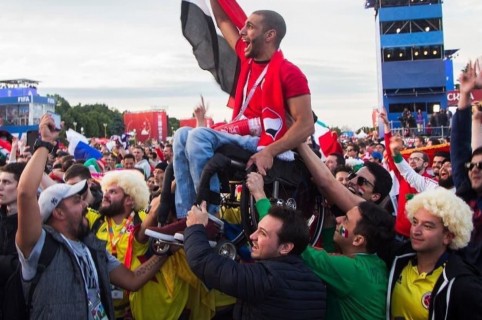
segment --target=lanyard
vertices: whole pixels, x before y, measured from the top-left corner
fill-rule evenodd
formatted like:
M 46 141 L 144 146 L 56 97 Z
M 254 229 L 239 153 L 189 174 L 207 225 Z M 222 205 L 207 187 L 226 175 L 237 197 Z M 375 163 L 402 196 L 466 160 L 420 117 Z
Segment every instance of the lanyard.
M 111 218 L 107 218 L 109 236 L 109 240 L 111 247 L 111 254 L 115 256 L 116 256 L 117 252 L 116 245 L 120 239 L 130 228 L 133 222 L 134 215 L 135 215 L 134 211 L 132 211 L 128 218 L 123 222 L 123 225 L 120 231 L 117 235 L 114 235 L 114 230 L 113 230 Z
M 127 220 L 125 220 L 120 232 L 115 237 L 113 229 L 111 218 L 107 218 L 108 227 L 109 233 L 109 240 L 111 247 L 111 254 L 117 257 L 117 252 L 116 245 L 122 236 L 128 231 L 129 234 L 126 251 L 124 258 L 124 264 L 129 270 L 132 262 L 132 255 L 133 247 L 134 235 L 137 230 L 137 227 L 132 227 L 133 223 L 133 219 L 136 214 L 133 210 Z
M 75 252 L 76 252 L 72 246 L 72 245 L 68 239 L 62 234 L 61 235 L 72 251 L 73 252 L 77 262 L 83 278 L 85 290 L 88 297 L 89 303 L 91 303 L 91 300 L 88 294 L 89 293 L 89 289 L 87 283 L 87 278 L 81 265 L 79 258 Z M 93 259 L 91 255 L 90 251 L 86 246 L 85 251 L 87 254 L 87 258 L 94 277 L 96 290 L 98 297 L 100 297 L 99 286 L 98 276 Z
M 241 120 L 243 117 L 244 113 L 247 108 L 249 103 L 253 96 L 257 88 L 266 75 L 269 64 L 269 62 L 265 67 L 261 73 L 253 86 L 250 90 L 247 96 L 246 95 L 251 69 L 250 67 L 250 70 L 247 77 L 243 92 L 244 92 L 244 97 L 246 97 L 245 100 L 242 105 L 240 111 L 236 117 L 233 121 Z M 250 65 L 251 66 L 253 60 L 251 59 L 249 63 Z

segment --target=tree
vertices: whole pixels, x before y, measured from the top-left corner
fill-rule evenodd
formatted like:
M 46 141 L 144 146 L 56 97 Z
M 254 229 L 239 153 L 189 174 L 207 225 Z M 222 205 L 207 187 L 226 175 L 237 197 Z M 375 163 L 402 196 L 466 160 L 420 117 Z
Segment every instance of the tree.
M 168 120 L 168 136 L 173 136 L 175 131 L 180 127 L 180 122 L 177 118 L 171 117 L 169 117 Z

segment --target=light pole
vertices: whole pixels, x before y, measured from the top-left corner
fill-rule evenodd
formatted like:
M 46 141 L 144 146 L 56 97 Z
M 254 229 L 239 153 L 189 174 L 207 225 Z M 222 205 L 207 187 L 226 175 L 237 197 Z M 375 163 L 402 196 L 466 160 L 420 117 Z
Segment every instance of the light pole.
M 81 133 L 83 136 L 84 132 L 84 127 L 81 127 Z
M 103 123 L 104 129 L 104 137 L 106 138 L 107 137 L 106 132 L 107 123 Z
M 74 121 L 73 123 L 74 127 L 74 131 L 76 131 L 77 122 Z

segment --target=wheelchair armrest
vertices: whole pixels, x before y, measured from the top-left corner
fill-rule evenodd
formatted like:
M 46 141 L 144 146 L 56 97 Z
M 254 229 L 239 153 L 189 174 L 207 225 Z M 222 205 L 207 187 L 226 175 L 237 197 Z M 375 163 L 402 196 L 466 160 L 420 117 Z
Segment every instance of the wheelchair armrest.
M 210 220 L 216 224 L 220 229 L 222 232 L 224 229 L 224 222 L 220 219 L 211 214 L 208 214 L 208 216 L 209 220 Z

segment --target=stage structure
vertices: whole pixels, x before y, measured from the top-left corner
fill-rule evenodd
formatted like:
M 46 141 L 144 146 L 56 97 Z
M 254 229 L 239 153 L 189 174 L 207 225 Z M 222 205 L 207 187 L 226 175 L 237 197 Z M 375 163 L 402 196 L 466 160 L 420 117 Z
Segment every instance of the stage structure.
M 389 118 L 396 127 L 405 108 L 414 114 L 419 110 L 423 112 L 425 123 L 434 112 L 447 108 L 447 93 L 454 90 L 453 67 L 452 59 L 458 50 L 445 50 L 444 45 L 443 17 L 442 11 L 442 0 L 366 0 L 365 7 L 375 9 L 376 32 L 379 105 L 387 109 Z

